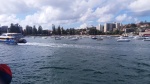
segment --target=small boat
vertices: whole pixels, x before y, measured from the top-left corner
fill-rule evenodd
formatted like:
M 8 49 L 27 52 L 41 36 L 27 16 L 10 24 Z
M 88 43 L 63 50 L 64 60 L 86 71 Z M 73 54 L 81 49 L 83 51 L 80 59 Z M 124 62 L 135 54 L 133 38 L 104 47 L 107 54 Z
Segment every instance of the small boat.
M 21 38 L 18 40 L 18 43 L 27 43 L 27 41 L 25 39 Z
M 55 37 L 55 40 L 61 40 L 61 38 L 59 37 Z
M 104 39 L 100 37 L 100 38 L 95 39 L 98 41 L 102 41 Z
M 97 38 L 96 36 L 94 36 L 90 38 L 94 39 L 98 39 Z
M 128 37 L 121 36 L 119 37 L 116 38 L 118 39 L 126 39 Z
M 150 41 L 150 37 L 145 37 L 146 38 L 142 40 L 144 41 Z
M 72 41 L 76 41 L 80 39 L 77 37 L 72 38 L 70 40 Z
M 146 37 L 136 36 L 135 35 L 134 39 L 139 40 L 144 40 L 145 38 Z
M 42 39 L 47 39 L 49 37 L 42 37 Z
M 145 39 L 142 41 L 150 41 L 150 39 Z
M 117 42 L 130 42 L 130 39 L 118 39 Z

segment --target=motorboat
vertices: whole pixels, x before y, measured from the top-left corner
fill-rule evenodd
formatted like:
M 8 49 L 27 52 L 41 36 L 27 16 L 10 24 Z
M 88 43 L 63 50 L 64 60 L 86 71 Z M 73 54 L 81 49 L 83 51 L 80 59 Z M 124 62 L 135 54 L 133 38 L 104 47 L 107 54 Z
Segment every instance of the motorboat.
M 142 40 L 144 41 L 150 41 L 150 37 L 145 37 L 146 38 Z
M 145 38 L 146 37 L 139 36 L 135 36 L 134 39 L 139 40 L 144 40 Z
M 121 36 L 119 37 L 116 38 L 118 39 L 126 39 L 128 37 Z
M 47 39 L 49 37 L 42 37 L 42 39 Z
M 55 40 L 61 40 L 61 38 L 59 37 L 55 37 Z
M 150 41 L 150 39 L 145 39 L 142 41 Z
M 90 37 L 93 39 L 97 39 L 97 37 L 95 36 Z
M 78 37 L 74 37 L 69 40 L 74 41 L 76 41 L 80 39 Z
M 130 42 L 130 39 L 125 39 L 121 38 L 123 39 L 118 39 L 117 42 Z
M 3 33 L 0 37 L 0 42 L 13 43 L 13 42 L 18 43 L 26 43 L 27 42 L 24 38 L 23 40 L 23 35 L 20 33 Z
M 96 39 L 98 41 L 102 41 L 104 39 L 101 37 Z

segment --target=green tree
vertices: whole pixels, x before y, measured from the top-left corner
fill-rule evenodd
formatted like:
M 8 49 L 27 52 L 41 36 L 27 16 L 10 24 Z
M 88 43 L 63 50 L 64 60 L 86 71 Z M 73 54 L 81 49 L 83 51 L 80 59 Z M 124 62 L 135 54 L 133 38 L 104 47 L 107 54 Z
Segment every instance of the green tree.
M 37 35 L 37 31 L 38 32 L 35 25 L 34 25 L 32 30 L 32 34 L 35 35 Z
M 43 32 L 42 26 L 39 26 L 38 29 L 38 34 L 41 35 L 42 35 L 42 30 Z
M 65 31 L 62 26 L 61 31 L 61 35 L 64 35 L 65 33 Z
M 26 28 L 26 35 L 31 35 L 32 33 L 32 27 L 27 25 Z
M 21 26 L 19 24 L 15 24 L 11 23 L 9 31 L 11 33 L 22 33 L 22 31 L 23 31 Z
M 61 35 L 61 30 L 59 25 L 57 31 L 58 35 Z
M 55 35 L 56 35 L 56 29 L 54 24 L 52 24 L 52 34 Z

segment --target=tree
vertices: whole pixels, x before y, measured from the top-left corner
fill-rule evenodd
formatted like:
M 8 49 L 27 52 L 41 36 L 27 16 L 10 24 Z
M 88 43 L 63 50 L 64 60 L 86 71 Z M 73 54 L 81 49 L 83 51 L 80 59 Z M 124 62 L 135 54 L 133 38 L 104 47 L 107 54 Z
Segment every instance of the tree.
M 22 28 L 19 24 L 15 24 L 11 23 L 9 31 L 11 33 L 22 33 Z
M 97 31 L 95 27 L 91 27 L 93 28 L 90 28 L 89 33 L 89 35 L 97 35 L 98 32 Z
M 26 35 L 31 35 L 32 33 L 32 27 L 27 25 L 26 28 Z
M 32 31 L 32 34 L 35 35 L 37 35 L 37 31 L 38 32 L 34 24 Z
M 57 31 L 58 35 L 61 35 L 61 30 L 59 25 Z
M 47 30 L 43 30 L 43 35 L 49 35 L 49 31 Z
M 72 35 L 75 35 L 75 30 L 76 29 L 72 28 Z
M 42 26 L 39 26 L 38 29 L 38 34 L 41 35 L 42 35 L 42 30 L 43 32 Z
M 56 35 L 56 31 L 55 26 L 56 25 L 52 24 L 52 34 L 55 35 Z
M 61 35 L 64 35 L 65 33 L 65 31 L 62 26 L 61 31 Z

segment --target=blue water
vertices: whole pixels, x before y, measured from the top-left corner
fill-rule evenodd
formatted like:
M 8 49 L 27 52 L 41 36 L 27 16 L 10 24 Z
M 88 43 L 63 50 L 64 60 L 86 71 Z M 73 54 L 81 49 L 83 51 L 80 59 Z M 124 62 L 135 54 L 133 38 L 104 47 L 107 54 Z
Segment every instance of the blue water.
M 35 39 L 31 37 L 26 37 L 28 44 L 10 45 L 4 44 L 0 44 L 0 63 L 7 63 L 11 67 L 13 74 L 12 84 L 150 84 L 150 42 L 146 42 L 139 40 L 131 40 L 131 42 L 116 42 L 116 38 L 106 39 L 102 40 L 104 41 L 99 41 L 93 40 L 89 38 L 84 38 L 77 41 L 71 41 L 67 39 L 57 40 L 53 38 L 42 39 L 41 37 L 36 37 Z

